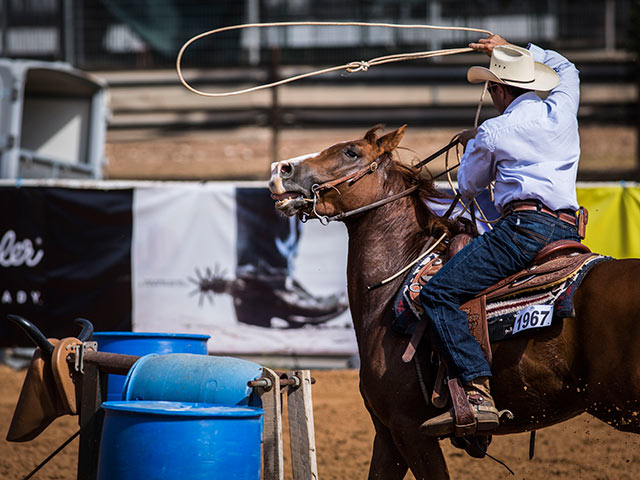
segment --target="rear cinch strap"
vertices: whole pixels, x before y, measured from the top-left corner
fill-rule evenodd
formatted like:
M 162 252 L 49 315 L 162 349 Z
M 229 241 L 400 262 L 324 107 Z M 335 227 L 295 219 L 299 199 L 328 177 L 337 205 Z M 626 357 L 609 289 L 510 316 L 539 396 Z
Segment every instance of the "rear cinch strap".
M 536 430 L 532 430 L 530 435 L 529 450 L 529 460 L 532 460 L 534 456 L 535 446 L 535 444 Z

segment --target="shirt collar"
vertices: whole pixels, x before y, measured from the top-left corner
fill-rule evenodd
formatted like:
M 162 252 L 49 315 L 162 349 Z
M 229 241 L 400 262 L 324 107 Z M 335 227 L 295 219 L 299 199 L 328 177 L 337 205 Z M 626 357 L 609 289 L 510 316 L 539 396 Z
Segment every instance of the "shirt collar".
M 539 98 L 535 92 L 531 91 L 523 94 L 515 98 L 508 107 L 504 111 L 505 114 L 510 112 L 516 108 L 519 104 L 524 102 L 528 100 L 539 100 Z

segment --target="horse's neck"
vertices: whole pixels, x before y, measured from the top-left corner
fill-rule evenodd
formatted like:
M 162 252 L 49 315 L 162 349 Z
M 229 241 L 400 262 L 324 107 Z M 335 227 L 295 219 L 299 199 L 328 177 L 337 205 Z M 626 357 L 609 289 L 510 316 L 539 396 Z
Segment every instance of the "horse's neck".
M 420 251 L 427 234 L 421 230 L 416 213 L 416 202 L 421 201 L 415 196 L 411 196 L 383 206 L 366 214 L 354 221 L 347 223 L 349 235 L 349 247 L 347 273 L 350 307 L 359 343 L 362 347 L 362 337 L 378 327 L 388 328 L 383 321 L 384 313 L 403 280 L 398 279 L 385 286 L 369 291 L 367 287 L 391 276 L 416 258 Z

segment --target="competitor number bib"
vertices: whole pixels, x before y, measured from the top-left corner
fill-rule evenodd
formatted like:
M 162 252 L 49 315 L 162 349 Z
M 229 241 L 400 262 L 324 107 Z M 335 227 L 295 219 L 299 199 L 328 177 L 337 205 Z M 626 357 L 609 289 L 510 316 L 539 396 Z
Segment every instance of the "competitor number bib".
M 551 325 L 553 316 L 553 305 L 532 305 L 523 309 L 517 314 L 513 330 L 514 334 L 528 329 L 546 327 Z

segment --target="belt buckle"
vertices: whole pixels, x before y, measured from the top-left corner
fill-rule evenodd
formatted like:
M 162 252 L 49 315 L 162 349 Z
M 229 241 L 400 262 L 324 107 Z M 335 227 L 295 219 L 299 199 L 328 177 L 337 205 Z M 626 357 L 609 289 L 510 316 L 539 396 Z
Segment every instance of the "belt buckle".
M 501 218 L 504 218 L 514 213 L 514 208 L 513 203 L 515 202 L 509 202 L 504 208 L 501 215 Z

